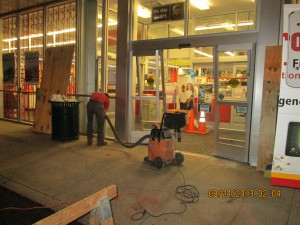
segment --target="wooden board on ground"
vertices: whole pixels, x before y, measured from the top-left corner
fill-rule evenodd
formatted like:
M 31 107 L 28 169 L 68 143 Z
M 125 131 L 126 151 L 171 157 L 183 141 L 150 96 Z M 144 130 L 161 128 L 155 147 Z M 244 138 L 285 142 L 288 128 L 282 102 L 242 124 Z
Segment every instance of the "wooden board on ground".
M 67 95 L 67 88 L 69 84 L 70 78 L 70 73 L 75 47 L 75 45 L 67 45 L 69 46 L 64 46 L 49 48 L 46 49 L 44 68 L 40 89 L 37 98 L 35 112 L 33 127 L 34 131 L 51 134 L 51 105 L 48 101 L 50 100 L 52 94 L 56 94 Z
M 282 50 L 282 46 L 267 46 L 265 56 L 264 79 L 263 85 L 262 104 L 261 112 L 260 133 L 264 135 L 260 135 L 259 142 L 258 154 L 257 163 L 257 169 L 260 171 L 264 171 L 267 165 L 272 163 L 273 153 L 274 149 L 275 135 L 276 124 L 277 106 L 277 100 L 279 92 L 280 86 L 281 68 Z
M 90 219 L 89 224 L 92 225 L 114 225 L 114 221 L 112 215 L 104 221 L 100 221 L 103 216 L 98 216 L 96 211 L 101 205 L 101 199 L 106 198 L 109 200 L 116 198 L 118 194 L 116 185 L 111 185 L 106 188 L 99 191 L 61 210 L 33 224 L 34 225 L 51 225 L 56 224 L 65 225 L 71 222 L 76 220 L 81 217 L 90 212 Z M 107 215 L 107 212 L 103 213 Z M 110 205 L 109 208 L 111 210 Z M 110 204 L 110 202 L 107 203 Z

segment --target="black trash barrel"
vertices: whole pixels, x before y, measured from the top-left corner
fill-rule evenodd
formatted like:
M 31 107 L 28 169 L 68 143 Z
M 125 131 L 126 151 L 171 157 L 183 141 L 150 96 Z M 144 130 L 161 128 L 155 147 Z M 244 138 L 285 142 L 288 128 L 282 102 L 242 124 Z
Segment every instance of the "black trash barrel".
M 52 139 L 55 140 L 60 140 L 64 141 L 69 140 L 78 140 L 79 138 L 79 103 L 81 102 L 63 102 L 49 101 L 51 104 L 51 111 L 52 133 Z

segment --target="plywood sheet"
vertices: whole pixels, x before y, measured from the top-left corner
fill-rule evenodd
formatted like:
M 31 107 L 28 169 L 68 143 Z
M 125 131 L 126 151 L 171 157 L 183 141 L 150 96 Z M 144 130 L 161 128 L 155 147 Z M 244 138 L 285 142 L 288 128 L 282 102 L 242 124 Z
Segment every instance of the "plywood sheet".
M 75 48 L 75 45 L 69 45 L 67 46 L 62 46 L 58 47 L 48 48 L 46 50 L 44 65 L 44 70 L 42 78 L 39 92 L 36 103 L 35 115 L 34 119 L 33 128 L 34 131 L 45 133 L 51 133 L 51 105 L 48 101 L 50 100 L 52 94 L 58 94 L 67 95 L 67 88 L 69 84 L 70 78 L 70 74 L 71 66 Z
M 261 112 L 260 131 L 259 146 L 257 164 L 257 170 L 264 171 L 267 165 L 272 163 L 272 157 L 274 149 L 275 133 L 276 126 L 277 104 L 277 100 L 279 92 L 280 86 L 281 68 L 282 50 L 282 46 L 266 46 L 265 58 L 264 79 L 263 85 L 262 104 Z

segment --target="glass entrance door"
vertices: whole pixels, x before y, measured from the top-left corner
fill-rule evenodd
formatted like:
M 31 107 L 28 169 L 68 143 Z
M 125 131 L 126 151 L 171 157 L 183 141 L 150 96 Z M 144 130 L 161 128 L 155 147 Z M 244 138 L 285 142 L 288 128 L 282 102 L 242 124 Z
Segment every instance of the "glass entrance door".
M 132 92 L 131 99 L 131 115 L 133 115 L 129 123 L 131 127 L 131 142 L 135 142 L 143 136 L 149 133 L 155 123 L 159 123 L 163 114 L 166 111 L 165 85 L 163 50 L 152 50 L 150 51 L 134 51 L 132 57 L 132 75 L 131 88 Z
M 250 125 L 253 76 L 253 47 L 251 43 L 249 46 L 245 45 L 218 46 L 215 53 L 217 69 L 215 75 L 216 92 L 215 95 L 215 107 L 216 134 L 216 144 L 215 155 L 218 156 L 244 162 L 248 162 L 249 141 Z

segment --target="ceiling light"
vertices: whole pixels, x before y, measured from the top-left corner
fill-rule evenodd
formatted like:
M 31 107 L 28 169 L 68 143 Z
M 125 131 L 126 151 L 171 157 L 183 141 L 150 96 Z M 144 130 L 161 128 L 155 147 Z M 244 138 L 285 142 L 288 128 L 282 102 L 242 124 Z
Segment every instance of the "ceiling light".
M 13 47 L 15 48 L 10 48 L 2 49 L 2 51 L 6 51 L 17 50 L 17 48 Z
M 7 42 L 16 41 L 18 39 L 16 38 L 11 38 L 9 39 L 3 39 L 3 42 Z
M 250 21 L 246 22 L 242 22 L 236 25 L 239 26 L 249 26 L 254 24 L 253 21 Z
M 190 0 L 190 3 L 194 6 L 200 9 L 201 10 L 206 10 L 210 8 L 208 4 L 208 0 Z
M 32 38 L 38 37 L 42 37 L 44 35 L 40 33 L 41 34 L 34 34 L 27 36 L 20 37 L 21 40 Z
M 138 5 L 138 11 L 137 13 L 139 17 L 146 18 L 150 18 L 151 16 L 151 11 L 147 8 L 143 7 L 145 6 Z
M 195 50 L 193 51 L 204 56 L 212 58 L 213 56 L 209 54 L 202 52 L 198 50 Z
M 234 56 L 235 54 L 229 51 L 226 51 L 225 53 L 231 56 Z
M 69 28 L 71 29 L 67 29 L 56 31 L 48 32 L 47 35 L 53 35 L 67 33 L 74 32 L 77 30 L 74 28 Z
M 62 45 L 75 44 L 76 43 L 75 40 L 71 40 L 71 41 L 62 42 L 50 43 L 46 45 L 48 46 L 53 46 Z
M 235 26 L 235 24 L 231 24 L 225 23 L 224 24 L 216 25 L 211 25 L 200 27 L 196 27 L 195 29 L 196 31 L 205 30 L 216 29 L 223 28 L 227 28 Z
M 238 25 L 234 24 L 225 23 L 217 25 L 200 26 L 196 27 L 195 30 L 198 31 L 204 30 L 217 29 L 224 28 L 226 29 L 237 26 L 250 26 L 254 24 L 253 21 L 245 21 L 247 22 L 243 22 L 236 24 Z

